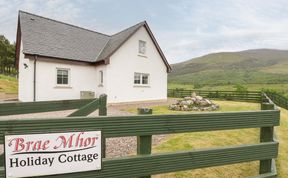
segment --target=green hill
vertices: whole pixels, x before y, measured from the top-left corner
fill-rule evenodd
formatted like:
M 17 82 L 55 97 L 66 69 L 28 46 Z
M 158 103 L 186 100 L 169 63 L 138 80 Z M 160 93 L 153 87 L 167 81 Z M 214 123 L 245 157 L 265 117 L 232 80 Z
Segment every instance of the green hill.
M 203 84 L 207 85 L 222 84 L 265 84 L 288 83 L 288 50 L 259 49 L 254 50 L 249 50 L 237 52 L 223 52 L 210 54 L 172 65 L 172 71 L 168 76 L 169 83 L 190 84 Z

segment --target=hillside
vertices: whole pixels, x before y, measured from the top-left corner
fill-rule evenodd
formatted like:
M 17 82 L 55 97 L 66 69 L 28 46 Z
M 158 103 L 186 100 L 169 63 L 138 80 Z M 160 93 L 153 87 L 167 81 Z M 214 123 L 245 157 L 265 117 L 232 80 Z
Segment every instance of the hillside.
M 254 50 L 249 50 L 237 52 L 223 52 L 210 54 L 172 65 L 172 71 L 168 76 L 169 83 L 190 84 L 204 84 L 208 85 L 219 84 L 259 84 L 288 83 L 288 50 L 259 49 Z

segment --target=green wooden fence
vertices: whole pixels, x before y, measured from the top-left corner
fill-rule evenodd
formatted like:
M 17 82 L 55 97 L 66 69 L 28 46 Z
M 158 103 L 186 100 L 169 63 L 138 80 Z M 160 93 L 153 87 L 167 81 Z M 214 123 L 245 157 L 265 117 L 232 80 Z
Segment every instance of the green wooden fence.
M 89 109 L 93 111 L 99 108 L 100 108 L 99 112 L 105 112 L 107 111 L 103 111 L 106 107 L 106 95 L 102 95 L 99 99 L 84 99 L 68 100 L 50 101 L 28 102 L 22 102 L 4 103 L 0 103 L 0 116 L 11 115 L 27 114 L 32 113 L 39 113 L 44 112 L 59 111 L 64 110 L 79 109 L 83 107 L 86 107 L 86 110 Z M 83 112 L 83 109 L 78 111 L 79 113 L 79 111 Z M 76 114 L 73 113 L 75 116 Z
M 260 102 L 262 96 L 260 91 L 246 91 L 242 92 L 232 91 L 221 91 L 201 90 L 197 90 L 179 89 L 168 89 L 168 97 L 172 97 L 181 98 L 187 96 L 191 96 L 191 95 L 194 91 L 196 94 L 206 98 L 228 100 L 241 101 Z
M 255 177 L 277 177 L 274 161 L 278 154 L 278 142 L 274 138 L 273 127 L 279 125 L 280 115 L 280 111 L 265 96 L 261 96 L 262 111 L 209 113 L 199 113 L 175 115 L 146 115 L 113 117 L 109 116 L 95 117 L 76 117 L 52 119 L 30 119 L 0 120 L 0 144 L 4 143 L 4 134 L 7 132 L 15 134 L 44 133 L 51 133 L 75 131 L 89 131 L 102 130 L 102 140 L 114 137 L 137 136 L 142 137 L 161 134 L 172 134 L 179 133 L 223 130 L 253 128 L 261 128 L 261 134 L 260 143 L 251 144 L 207 149 L 200 149 L 181 152 L 177 152 L 158 154 L 148 154 L 118 158 L 103 158 L 102 170 L 67 174 L 63 175 L 43 176 L 48 178 L 69 177 L 74 178 L 103 177 L 108 178 L 147 177 L 150 175 L 216 166 L 260 160 L 260 167 L 259 169 L 260 175 Z M 4 177 L 5 168 L 0 166 L 0 176 Z M 83 107 L 83 113 L 87 113 L 85 107 Z M 3 166 L 3 155 L 1 159 Z M 90 102 L 92 106 L 95 104 Z
M 283 108 L 288 109 L 288 98 L 285 97 L 277 93 L 273 92 L 268 92 L 268 91 L 264 93 L 277 105 Z

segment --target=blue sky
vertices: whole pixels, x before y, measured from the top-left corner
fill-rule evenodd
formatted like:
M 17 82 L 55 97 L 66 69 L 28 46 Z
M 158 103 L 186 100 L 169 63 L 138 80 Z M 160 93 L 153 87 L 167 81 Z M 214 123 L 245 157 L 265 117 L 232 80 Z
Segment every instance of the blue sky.
M 10 41 L 15 41 L 18 10 L 22 10 L 69 23 L 107 34 L 112 34 L 137 23 L 146 19 L 166 56 L 170 63 L 180 62 L 195 57 L 215 52 L 228 51 L 237 51 L 241 50 L 263 48 L 288 49 L 288 0 L 177 0 L 0 0 L 0 34 L 4 34 Z

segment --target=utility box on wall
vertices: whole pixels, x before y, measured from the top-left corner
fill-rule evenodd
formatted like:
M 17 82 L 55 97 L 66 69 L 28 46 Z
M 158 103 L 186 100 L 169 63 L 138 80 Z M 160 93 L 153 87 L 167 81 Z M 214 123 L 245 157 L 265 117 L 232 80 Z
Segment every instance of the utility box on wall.
M 90 99 L 95 98 L 95 92 L 89 91 L 80 91 L 80 99 Z

